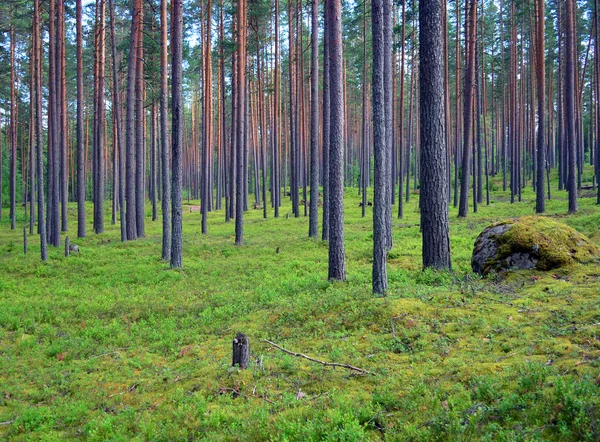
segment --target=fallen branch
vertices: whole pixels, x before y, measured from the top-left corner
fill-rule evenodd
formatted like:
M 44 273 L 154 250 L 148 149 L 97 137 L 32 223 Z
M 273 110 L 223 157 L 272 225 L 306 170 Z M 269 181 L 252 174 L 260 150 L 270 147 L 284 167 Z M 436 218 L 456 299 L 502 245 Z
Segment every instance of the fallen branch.
M 344 368 L 364 374 L 374 375 L 374 373 L 348 364 L 343 364 L 339 363 L 322 361 L 308 356 L 304 354 L 293 352 L 286 349 L 271 341 L 265 339 L 261 341 L 269 344 L 290 355 L 306 359 L 313 362 L 326 366 L 336 367 L 340 367 Z
M 1 427 L 2 426 L 6 425 L 10 425 L 15 422 L 15 420 L 12 420 L 8 421 L 0 422 Z
M 108 397 L 111 398 L 118 395 L 122 395 L 128 392 L 135 392 L 137 388 L 139 385 L 138 383 L 134 383 L 134 384 L 125 390 L 121 391 L 121 392 L 109 395 Z
M 592 324 L 590 324 L 580 328 L 579 330 L 581 330 L 593 327 L 600 326 L 600 322 Z

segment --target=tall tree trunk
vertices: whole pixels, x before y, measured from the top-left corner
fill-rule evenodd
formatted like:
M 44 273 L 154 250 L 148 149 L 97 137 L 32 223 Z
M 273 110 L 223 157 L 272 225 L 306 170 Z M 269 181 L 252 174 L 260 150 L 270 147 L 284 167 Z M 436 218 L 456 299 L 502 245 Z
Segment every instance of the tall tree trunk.
M 172 80 L 172 153 L 173 157 L 172 168 L 172 198 L 171 203 L 172 231 L 171 259 L 170 264 L 171 268 L 182 268 L 182 186 L 183 164 L 183 123 L 184 115 L 182 91 L 182 56 L 183 34 L 183 9 L 182 0 L 172 0 L 171 35 L 172 66 L 171 70 Z
M 34 0 L 34 7 L 33 29 L 34 43 L 34 51 L 35 79 L 35 127 L 36 161 L 37 191 L 38 215 L 38 229 L 40 237 L 40 252 L 42 261 L 46 261 L 48 256 L 47 249 L 47 235 L 44 205 L 44 189 L 43 166 L 42 137 L 42 65 L 41 61 L 40 14 L 40 0 Z
M 484 147 L 485 188 L 486 190 L 486 205 L 490 206 L 489 167 L 490 169 L 490 156 L 492 166 L 493 168 L 493 137 L 491 147 L 488 141 L 487 117 L 488 101 L 487 83 L 486 82 L 485 68 L 481 70 L 480 79 L 482 86 L 482 111 L 483 125 Z M 492 108 L 494 102 L 493 98 L 494 70 L 494 64 L 493 57 L 494 49 L 492 44 L 491 82 L 492 84 Z M 484 44 L 481 44 L 481 59 L 485 60 Z M 492 126 L 493 128 L 494 114 L 492 110 Z M 482 16 L 482 27 L 484 22 L 483 15 Z
M 94 231 L 98 234 L 104 232 L 104 199 L 105 163 L 104 159 L 105 143 L 105 123 L 104 88 L 105 46 L 105 4 L 104 0 L 97 0 L 97 8 L 99 8 L 96 34 L 97 36 L 97 57 L 96 61 L 97 67 L 97 84 L 95 111 L 95 127 L 94 160 L 96 164 L 96 169 L 94 185 L 95 194 L 94 203 Z
M 53 164 L 54 126 L 55 125 L 54 116 L 55 111 L 54 104 L 54 97 L 55 87 L 49 87 L 47 97 L 47 160 L 46 164 L 47 176 L 47 191 L 46 208 L 47 220 L 46 224 L 48 244 L 53 245 L 53 234 L 52 230 L 53 220 L 53 205 L 54 199 L 53 194 L 54 168 Z M 54 68 L 55 64 L 54 55 L 55 21 L 55 4 L 54 0 L 50 0 L 48 6 L 48 86 L 53 85 L 54 77 Z M 43 59 L 43 48 L 40 35 L 40 58 Z M 40 71 L 40 76 L 43 71 L 43 60 L 41 60 L 42 68 Z
M 450 112 L 450 92 L 449 69 L 448 26 L 449 21 L 448 18 L 447 3 L 442 1 L 442 24 L 443 42 L 444 76 L 444 100 L 445 132 L 446 155 L 447 185 L 447 196 L 449 203 L 452 195 L 451 174 L 451 162 L 452 148 L 451 141 L 452 137 L 451 130 L 452 130 Z
M 17 161 L 17 151 L 16 128 L 17 124 L 16 105 L 15 65 L 15 32 L 14 25 L 11 24 L 10 29 L 10 124 L 9 128 L 10 134 L 10 178 L 9 182 L 10 200 L 10 210 L 11 230 L 16 229 L 16 183 Z
M 296 121 L 297 151 L 296 161 L 298 186 L 302 185 L 302 195 L 304 212 L 304 216 L 308 216 L 307 207 L 308 209 L 307 185 L 308 167 L 307 154 L 306 123 L 305 100 L 304 73 L 304 68 L 303 25 L 301 1 L 297 1 L 296 22 L 296 28 L 297 54 L 299 54 L 296 72 L 296 94 L 297 106 L 299 110 Z M 298 216 L 299 210 L 300 201 L 298 207 Z
M 121 110 L 118 86 L 116 48 L 115 14 L 114 5 L 114 0 L 109 0 L 110 27 L 111 37 L 112 76 L 113 78 L 113 107 L 116 135 L 115 139 L 116 141 L 116 161 L 118 161 L 118 171 L 115 167 L 119 176 L 118 181 L 118 189 L 113 189 L 113 193 L 118 192 L 120 216 L 121 241 L 127 241 L 127 235 L 125 209 L 124 161 L 122 137 L 121 118 Z
M 393 246 L 392 233 L 392 214 L 391 209 L 393 188 L 394 190 L 392 175 L 392 152 L 394 144 L 393 133 L 393 79 L 392 71 L 393 43 L 393 21 L 392 0 L 383 0 L 383 88 L 384 98 L 383 102 L 385 109 L 385 155 L 383 159 L 383 174 L 385 194 L 384 203 L 384 212 L 385 240 L 387 250 L 391 250 Z
M 406 2 L 402 2 L 402 10 L 401 17 L 402 27 L 401 50 L 400 84 L 400 95 L 399 99 L 400 103 L 399 118 L 399 134 L 398 138 L 399 142 L 399 155 L 398 181 L 399 185 L 398 208 L 398 218 L 403 218 L 404 206 L 403 190 L 404 158 L 404 127 L 405 125 L 404 120 L 405 70 L 405 56 L 406 34 Z
M 246 147 L 246 117 L 247 113 L 246 106 L 246 40 L 247 23 L 246 14 L 247 13 L 246 0 L 238 0 L 238 23 L 237 62 L 237 107 L 236 124 L 237 134 L 236 138 L 237 144 L 237 180 L 236 211 L 235 215 L 236 219 L 235 230 L 235 244 L 239 246 L 243 244 L 243 224 L 245 192 L 246 186 L 244 185 L 245 175 L 245 166 L 244 155 Z
M 29 83 L 30 100 L 29 107 L 29 148 L 28 153 L 29 157 L 28 162 L 28 192 L 26 195 L 26 205 L 28 197 L 30 210 L 29 211 L 29 234 L 33 236 L 35 220 L 35 154 L 35 129 L 34 108 L 35 82 L 34 78 L 35 72 L 35 44 L 33 34 L 32 36 L 29 63 L 30 66 L 29 71 L 30 76 Z M 0 156 L 3 154 L 0 148 Z M 0 162 L 0 168 L 2 167 L 1 160 Z M 0 193 L 2 191 L 0 185 Z M 0 199 L 0 206 L 1 204 L 1 197 Z
M 481 110 L 481 86 L 480 77 L 481 61 L 479 55 L 478 44 L 476 44 L 475 51 L 475 97 L 475 125 L 476 143 L 473 150 L 474 169 L 473 174 L 473 188 L 474 198 L 473 205 L 475 214 L 478 210 L 478 204 L 482 202 L 482 195 L 483 179 L 482 168 L 483 170 L 482 157 Z
M 225 208 L 226 220 L 228 220 L 229 214 L 228 210 L 229 204 L 228 182 L 229 172 L 227 167 L 228 163 L 226 120 L 226 105 L 224 51 L 223 47 L 224 35 L 224 9 L 223 0 L 220 0 L 220 15 L 219 38 L 219 92 L 220 96 L 219 107 L 219 146 L 220 152 L 219 156 L 221 175 L 219 182 L 221 187 L 221 194 L 218 199 L 218 203 L 217 210 L 221 209 L 222 201 L 222 196 L 225 196 Z
M 577 157 L 575 119 L 575 65 L 576 61 L 574 15 L 574 0 L 566 0 L 566 20 L 565 39 L 566 50 L 565 56 L 566 60 L 565 85 L 565 108 L 566 136 L 566 148 L 568 152 L 568 163 L 567 188 L 569 195 L 569 200 L 568 209 L 569 213 L 576 213 L 578 208 L 577 197 L 576 167 L 577 161 Z
M 60 192 L 59 185 L 59 160 L 60 156 L 59 147 L 58 91 L 58 78 L 57 53 L 58 41 L 56 26 L 56 1 L 50 0 L 50 21 L 49 44 L 52 50 L 49 53 L 49 123 L 50 127 L 49 146 L 49 157 L 48 161 L 49 177 L 49 208 L 48 212 L 49 222 L 49 243 L 57 247 L 60 245 L 60 222 L 59 199 Z
M 346 280 L 346 273 L 344 236 L 344 184 L 343 167 L 344 145 L 344 117 L 343 94 L 343 69 L 341 7 L 341 0 L 328 0 L 325 7 L 326 12 L 329 16 L 327 22 L 329 27 L 326 31 L 326 37 L 329 41 L 329 77 L 330 99 L 329 182 L 329 265 L 328 280 Z
M 456 75 L 455 82 L 455 138 L 454 161 L 454 184 L 453 188 L 454 192 L 453 201 L 453 206 L 458 207 L 459 181 L 459 159 L 461 143 L 460 116 L 460 90 L 462 82 L 460 66 L 461 62 L 460 33 L 458 30 L 461 19 L 460 16 L 460 1 L 456 1 L 456 17 L 457 29 L 455 41 L 455 45 L 456 67 L 455 71 Z
M 370 159 L 369 150 L 368 146 L 369 142 L 368 129 L 369 125 L 368 102 L 368 90 L 367 77 L 368 73 L 367 52 L 367 24 L 366 1 L 363 4 L 363 76 L 362 99 L 362 159 L 360 167 L 361 182 L 359 188 L 362 188 L 362 202 L 361 213 L 362 217 L 366 217 L 367 197 L 367 189 L 369 185 Z M 383 105 L 382 102 L 377 105 Z
M 565 190 L 566 186 L 566 181 L 565 172 L 566 168 L 565 145 L 564 109 L 565 105 L 564 96 L 564 42 L 563 29 L 564 15 L 561 4 L 557 9 L 557 23 L 558 61 L 557 90 L 557 134 L 558 179 L 558 190 Z
M 262 68 L 263 58 L 260 53 L 260 42 L 257 35 L 257 70 L 258 92 L 259 123 L 260 127 L 260 161 L 262 188 L 263 218 L 267 219 L 267 208 L 266 185 L 267 164 L 266 159 L 267 141 L 266 126 L 267 128 L 266 119 L 266 113 L 264 101 L 264 93 L 262 85 Z
M 448 209 L 449 201 L 447 195 L 448 183 L 445 139 L 444 84 L 444 69 L 443 48 L 438 44 L 442 39 L 442 0 L 421 0 L 419 7 L 420 74 L 421 166 L 421 218 L 423 266 L 441 269 L 451 269 Z
M 57 62 L 57 67 L 60 67 L 60 74 L 57 78 L 59 89 L 59 94 L 58 98 L 59 102 L 60 148 L 60 184 L 61 218 L 61 231 L 65 232 L 68 231 L 68 213 L 67 209 L 68 201 L 68 189 L 67 136 L 68 128 L 67 121 L 66 76 L 65 36 L 65 4 L 63 0 L 57 3 L 57 33 L 58 37 Z
M 312 8 L 311 12 L 312 16 L 311 37 L 311 101 L 310 144 L 311 169 L 310 178 L 310 208 L 309 231 L 309 237 L 318 237 L 318 228 L 319 170 L 318 132 L 319 128 L 319 113 L 318 76 L 319 73 L 318 62 L 319 51 L 318 46 L 318 0 L 312 0 Z
M 136 184 L 136 211 L 137 237 L 145 237 L 145 178 L 146 170 L 145 141 L 145 122 L 146 114 L 144 106 L 144 89 L 143 66 L 143 2 L 139 0 L 138 12 L 139 16 L 139 21 L 137 46 L 135 47 L 136 55 L 135 88 L 135 140 L 136 162 L 135 176 Z
M 207 234 L 207 219 L 209 206 L 212 196 L 210 192 L 210 182 L 209 178 L 211 142 L 212 141 L 211 132 L 212 114 L 211 110 L 212 94 L 211 42 L 211 23 L 212 1 L 208 0 L 206 12 L 206 35 L 203 39 L 203 49 L 205 53 L 203 76 L 202 75 L 204 88 L 203 95 L 203 121 L 202 148 L 203 157 L 202 178 L 201 213 L 202 211 L 201 230 L 203 234 Z
M 230 172 L 230 190 L 229 219 L 234 218 L 236 213 L 237 189 L 237 125 L 239 124 L 238 119 L 238 85 L 237 80 L 238 72 L 237 70 L 238 56 L 235 51 L 232 55 L 231 93 L 232 99 L 231 137 L 230 146 L 230 164 L 229 168 Z M 236 23 L 234 18 L 233 25 L 233 31 L 236 32 Z
M 297 64 L 296 55 L 296 48 L 294 42 L 293 13 L 292 1 L 288 0 L 288 12 L 289 66 L 289 96 L 288 107 L 289 111 L 290 147 L 290 195 L 292 206 L 292 211 L 295 217 L 299 216 L 298 179 L 297 157 L 299 153 L 297 133 L 298 131 L 296 114 L 298 106 L 295 94 L 295 85 Z
M 476 128 L 476 157 L 477 163 L 476 186 L 474 186 L 476 190 L 476 200 L 478 204 L 483 203 L 483 145 L 481 125 L 482 113 L 482 99 L 483 101 L 481 74 L 484 69 L 482 66 L 485 61 L 483 57 L 483 53 L 480 57 L 480 39 L 484 38 L 482 28 L 482 34 L 480 38 L 477 37 L 477 24 L 476 22 L 475 39 L 475 76 L 476 90 L 475 94 L 476 106 L 475 116 Z M 473 207 L 477 207 L 475 202 Z
M 86 193 L 85 170 L 84 136 L 83 131 L 83 110 L 84 106 L 83 97 L 83 55 L 82 40 L 83 36 L 82 23 L 82 0 L 76 0 L 76 32 L 77 72 L 76 71 L 77 95 L 76 140 L 77 162 L 77 173 L 78 235 L 79 238 L 85 238 L 86 234 L 86 211 L 85 207 Z
M 536 205 L 536 213 L 545 213 L 545 186 L 544 177 L 546 165 L 545 119 L 545 95 L 546 89 L 545 66 L 545 0 L 536 0 L 536 39 L 537 103 L 538 107 L 537 158 Z
M 517 110 L 517 32 L 515 22 L 515 4 L 511 3 L 511 32 L 509 78 L 509 98 L 510 102 L 509 107 L 509 143 L 508 147 L 510 150 L 510 181 L 511 203 L 514 203 L 515 194 L 518 192 L 516 180 L 516 172 L 518 168 L 518 157 L 517 152 L 518 136 L 517 125 L 518 123 Z
M 157 109 L 155 104 L 153 101 L 150 111 L 150 141 L 151 145 L 150 154 L 150 176 L 149 191 L 152 210 L 152 221 L 156 221 L 158 219 L 157 206 L 157 136 Z
M 162 185 L 162 224 L 163 228 L 162 235 L 162 261 L 169 261 L 171 256 L 171 237 L 170 222 L 168 214 L 171 203 L 171 184 L 170 170 L 171 162 L 170 147 L 168 141 L 168 61 L 167 34 L 168 25 L 167 20 L 167 0 L 161 0 L 160 23 L 160 48 L 161 52 L 160 61 L 160 73 L 161 77 L 160 94 L 160 129 L 161 151 Z
M 138 29 L 141 25 L 141 0 L 134 0 L 132 11 L 132 20 L 130 36 L 130 42 L 128 66 L 127 88 L 126 101 L 126 162 L 125 166 L 126 170 L 126 218 L 127 240 L 134 240 L 138 238 L 137 227 L 136 193 L 135 132 L 135 93 L 137 62 L 137 47 L 139 44 L 139 34 Z
M 459 210 L 459 217 L 466 217 L 468 210 L 468 196 L 470 172 L 470 152 L 472 144 L 473 124 L 473 90 L 475 70 L 476 25 L 477 4 L 477 0 L 469 0 L 466 5 L 468 13 L 466 47 L 466 66 L 464 94 L 464 112 L 463 145 L 462 170 Z
M 115 115 L 113 111 L 112 116 L 112 125 L 113 129 L 112 134 L 112 142 L 113 146 L 112 157 L 113 162 L 112 165 L 112 176 L 111 180 L 112 190 L 111 218 L 111 224 L 116 225 L 117 221 L 118 199 L 118 192 L 117 190 L 119 185 L 118 178 L 118 157 L 116 133 L 116 126 Z M 112 83 L 112 89 L 115 90 L 115 85 Z
M 280 149 L 279 136 L 279 87 L 279 4 L 279 0 L 275 0 L 274 25 L 275 40 L 274 45 L 274 97 L 273 133 L 272 137 L 273 149 L 273 158 L 272 165 L 273 183 L 270 185 L 273 193 L 274 215 L 275 219 L 279 217 L 279 210 L 281 203 L 280 161 L 279 156 Z
M 245 89 L 244 89 L 246 96 L 244 102 L 244 106 L 243 110 L 244 114 L 243 143 L 243 162 L 242 166 L 243 172 L 243 203 L 242 208 L 244 212 L 248 210 L 249 179 L 249 161 L 248 157 L 249 149 L 248 137 L 249 129 L 248 131 L 249 103 L 248 91 L 249 89 L 249 81 L 247 75 L 245 78 Z M 246 61 L 245 65 L 247 66 L 247 53 L 246 56 Z M 247 30 L 244 34 L 247 35 Z
M 411 151 L 413 144 L 413 115 L 414 109 L 413 102 L 416 95 L 417 80 L 417 76 L 416 72 L 418 68 L 415 53 L 416 44 L 413 42 L 412 46 L 411 63 L 411 76 L 409 98 L 408 140 L 406 152 L 406 179 L 405 200 L 408 204 L 410 200 L 410 180 L 411 158 Z M 416 160 L 415 162 L 415 175 L 416 173 Z M 415 30 L 416 26 L 414 26 Z
M 386 267 L 387 255 L 387 225 L 386 220 L 387 192 L 386 169 L 387 157 L 386 114 L 387 110 L 385 92 L 384 58 L 387 54 L 385 40 L 386 36 L 384 20 L 384 0 L 372 0 L 372 51 L 373 55 L 372 78 L 373 126 L 374 172 L 374 201 L 373 224 L 373 251 L 372 288 L 374 294 L 384 295 L 388 287 Z
M 330 110 L 330 45 L 328 33 L 330 25 L 329 20 L 329 14 L 327 11 L 327 3 L 325 3 L 324 24 L 324 34 L 323 49 L 324 53 L 323 60 L 323 104 L 322 143 L 323 159 L 322 163 L 323 201 L 322 239 L 327 242 L 330 238 L 330 225 L 329 221 L 330 213 L 330 204 L 329 200 L 330 190 L 330 172 L 329 165 L 330 143 L 330 119 L 331 115 Z

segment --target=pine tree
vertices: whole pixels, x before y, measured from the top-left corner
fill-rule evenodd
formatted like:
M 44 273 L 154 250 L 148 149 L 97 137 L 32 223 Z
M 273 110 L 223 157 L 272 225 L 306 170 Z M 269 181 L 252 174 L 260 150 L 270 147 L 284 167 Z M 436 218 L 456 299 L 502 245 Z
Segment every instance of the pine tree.
M 341 11 L 341 0 L 327 0 L 325 10 L 328 15 L 327 22 L 326 36 L 329 46 L 329 94 L 330 98 L 329 147 L 329 271 L 328 280 L 346 280 L 344 233 L 344 178 L 343 173 L 344 139 L 343 70 Z
M 172 133 L 172 186 L 171 209 L 171 224 L 172 238 L 170 268 L 182 268 L 182 205 L 183 161 L 183 123 L 184 115 L 182 89 L 182 56 L 183 34 L 183 9 L 182 0 L 172 0 L 171 33 L 171 73 L 172 123 L 171 127 Z
M 438 44 L 442 39 L 442 0 L 421 0 L 419 7 L 420 102 L 421 136 L 421 197 L 420 201 L 423 263 L 423 268 L 451 269 L 448 209 L 449 200 L 447 196 L 447 173 L 444 101 L 444 69 L 443 48 Z

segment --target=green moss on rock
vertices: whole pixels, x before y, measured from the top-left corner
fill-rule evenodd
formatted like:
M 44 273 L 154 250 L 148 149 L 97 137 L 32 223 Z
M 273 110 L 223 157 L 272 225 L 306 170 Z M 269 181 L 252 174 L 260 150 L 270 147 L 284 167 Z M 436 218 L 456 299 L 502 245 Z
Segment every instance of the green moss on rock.
M 548 270 L 573 264 L 590 262 L 598 257 L 598 248 L 584 235 L 570 227 L 546 217 L 529 216 L 505 221 L 493 225 L 485 229 L 478 238 L 475 244 L 472 261 L 473 270 L 479 273 L 486 274 L 493 270 L 500 270 L 514 268 L 520 269 L 535 268 L 539 270 Z

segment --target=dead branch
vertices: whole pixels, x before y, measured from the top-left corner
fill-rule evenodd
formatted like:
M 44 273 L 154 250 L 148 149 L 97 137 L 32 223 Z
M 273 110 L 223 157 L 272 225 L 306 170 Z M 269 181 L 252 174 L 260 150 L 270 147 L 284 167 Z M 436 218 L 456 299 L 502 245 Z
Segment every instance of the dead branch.
M 313 362 L 326 366 L 336 367 L 340 367 L 348 369 L 363 374 L 367 374 L 374 375 L 374 373 L 348 364 L 343 364 L 339 363 L 322 361 L 303 354 L 290 351 L 269 340 L 263 339 L 262 342 L 265 342 L 290 355 L 306 359 Z

